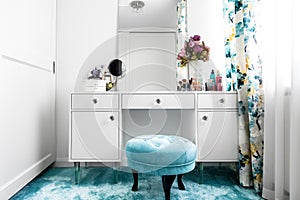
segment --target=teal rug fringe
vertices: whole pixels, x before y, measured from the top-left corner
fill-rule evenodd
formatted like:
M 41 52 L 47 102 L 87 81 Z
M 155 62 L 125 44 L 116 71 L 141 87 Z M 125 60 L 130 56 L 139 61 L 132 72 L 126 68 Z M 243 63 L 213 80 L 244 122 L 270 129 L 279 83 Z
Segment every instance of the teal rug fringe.
M 65 199 L 70 200 L 164 200 L 164 195 L 161 181 L 161 177 L 147 174 L 140 174 L 139 179 L 139 190 L 136 192 L 131 192 L 132 180 L 132 174 L 124 171 L 118 171 L 118 181 L 115 185 L 113 177 L 113 171 L 110 167 L 84 168 L 81 168 L 81 175 L 80 184 L 74 185 L 74 168 L 49 168 L 23 188 L 23 189 L 11 198 L 13 200 L 61 200 Z M 185 175 L 183 179 L 186 189 L 185 191 L 179 190 L 175 180 L 171 190 L 171 199 L 176 200 L 261 200 L 262 198 L 258 196 L 252 188 L 244 188 L 237 183 L 235 172 L 227 167 L 206 167 L 204 170 L 204 184 L 198 184 L 198 180 L 197 169 Z

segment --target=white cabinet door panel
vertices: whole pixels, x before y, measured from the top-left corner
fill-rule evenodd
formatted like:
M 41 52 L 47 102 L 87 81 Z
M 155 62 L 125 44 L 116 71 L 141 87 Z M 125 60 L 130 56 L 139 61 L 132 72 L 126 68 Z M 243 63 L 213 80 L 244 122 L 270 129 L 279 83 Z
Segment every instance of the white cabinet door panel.
M 119 158 L 119 145 L 118 122 L 118 112 L 72 112 L 72 116 L 71 153 L 71 160 L 99 161 L 118 160 Z
M 213 162 L 230 161 L 238 161 L 238 139 L 237 112 L 228 112 L 224 111 L 218 112 L 219 111 L 206 112 L 200 111 L 202 112 L 198 112 L 198 157 L 199 161 L 209 161 Z

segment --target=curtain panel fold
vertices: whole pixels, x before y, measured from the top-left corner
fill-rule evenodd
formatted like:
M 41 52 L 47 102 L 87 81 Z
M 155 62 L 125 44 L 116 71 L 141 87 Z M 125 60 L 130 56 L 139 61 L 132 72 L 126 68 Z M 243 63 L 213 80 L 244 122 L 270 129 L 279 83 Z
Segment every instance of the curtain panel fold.
M 187 40 L 188 36 L 187 11 L 187 0 L 178 0 L 177 9 L 177 54 L 179 53 L 184 46 L 185 40 Z M 178 59 L 177 61 L 177 81 L 181 80 L 185 78 L 186 80 L 187 76 L 187 69 L 186 67 L 182 68 Z
M 263 161 L 264 133 L 264 97 L 262 75 L 262 63 L 259 54 L 258 31 L 258 26 L 256 20 L 257 11 L 259 4 L 259 0 L 224 0 L 224 4 L 225 34 L 226 77 L 226 91 L 238 91 L 239 123 L 239 168 L 240 185 L 247 187 L 253 186 L 258 193 L 262 193 Z
M 184 43 L 188 36 L 187 37 L 188 32 L 187 27 L 187 1 L 185 0 L 178 0 L 177 11 L 177 21 L 178 19 L 177 26 L 177 51 L 180 52 L 180 51 L 183 47 Z

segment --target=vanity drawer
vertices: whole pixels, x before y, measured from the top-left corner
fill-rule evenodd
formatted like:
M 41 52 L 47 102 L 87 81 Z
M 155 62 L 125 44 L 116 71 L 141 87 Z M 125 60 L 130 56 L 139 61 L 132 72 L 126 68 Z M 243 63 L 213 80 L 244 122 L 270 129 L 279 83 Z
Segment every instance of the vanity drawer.
M 194 109 L 195 102 L 194 101 L 194 95 L 192 94 L 134 94 L 130 95 L 123 95 L 122 100 L 122 108 L 125 109 Z
M 105 109 L 118 108 L 118 94 L 95 94 L 97 95 L 89 94 L 73 94 L 72 97 L 72 109 Z
M 223 108 L 232 109 L 237 109 L 237 94 L 233 93 L 221 93 L 215 94 L 209 93 L 211 94 L 198 94 L 198 109 L 219 109 Z

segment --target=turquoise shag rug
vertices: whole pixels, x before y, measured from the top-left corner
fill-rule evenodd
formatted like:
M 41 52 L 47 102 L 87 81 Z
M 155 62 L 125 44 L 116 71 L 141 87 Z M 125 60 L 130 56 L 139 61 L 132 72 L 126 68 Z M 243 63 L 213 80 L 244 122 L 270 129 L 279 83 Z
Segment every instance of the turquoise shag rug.
M 131 174 L 123 171 L 118 171 L 118 183 L 115 184 L 113 180 L 113 173 L 112 169 L 107 167 L 91 168 L 86 168 L 82 167 L 80 184 L 74 185 L 74 168 L 49 168 L 23 188 L 23 189 L 11 198 L 13 200 L 61 200 L 65 199 L 70 200 L 164 200 L 164 195 L 162 186 L 161 177 L 147 174 L 140 174 L 139 179 L 139 190 L 136 192 L 132 192 L 131 189 L 133 179 Z M 252 188 L 244 188 L 237 184 L 235 172 L 229 168 L 223 167 L 206 167 L 204 170 L 204 184 L 197 184 L 198 176 L 197 169 L 185 175 L 183 179 L 186 189 L 185 191 L 178 190 L 176 179 L 171 190 L 171 200 L 226 200 L 259 200 L 261 199 Z

